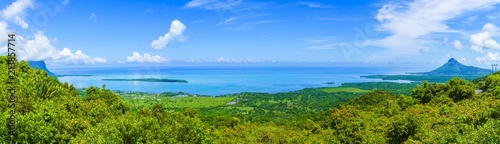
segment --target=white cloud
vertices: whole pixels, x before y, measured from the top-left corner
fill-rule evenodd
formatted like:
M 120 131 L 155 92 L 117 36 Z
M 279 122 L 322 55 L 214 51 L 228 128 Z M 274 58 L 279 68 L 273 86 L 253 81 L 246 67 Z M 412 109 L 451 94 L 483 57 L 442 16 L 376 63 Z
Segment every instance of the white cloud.
M 340 43 L 336 42 L 335 38 L 330 38 L 326 37 L 328 38 L 303 38 L 303 45 L 305 45 L 307 49 L 312 50 L 329 50 L 337 48 L 348 45 L 345 43 Z
M 186 4 L 185 7 L 191 9 L 199 9 L 215 11 L 219 19 L 218 26 L 225 26 L 227 31 L 237 31 L 246 30 L 253 26 L 268 23 L 278 22 L 275 20 L 256 20 L 257 17 L 260 17 L 266 15 L 259 11 L 269 6 L 271 4 L 268 2 L 253 2 L 241 0 L 192 0 Z
M 19 17 L 16 17 L 15 19 L 15 23 L 19 25 L 21 28 L 26 29 L 30 26 L 24 21 L 24 20 Z
M 349 16 L 342 16 L 338 17 L 326 17 L 314 18 L 318 20 L 329 21 L 358 21 L 363 20 L 363 19 L 359 17 Z
M 488 19 L 493 20 L 500 19 L 500 12 L 496 13 L 494 13 L 487 16 Z
M 2 39 L 2 41 L 0 41 L 0 55 L 4 55 L 7 54 L 7 41 L 6 41 L 8 38 L 8 28 L 7 30 L 8 24 L 4 21 L 0 21 L 0 39 Z
M 492 61 L 496 61 L 500 60 L 500 53 L 498 52 L 492 53 L 494 52 L 488 52 L 485 56 L 476 58 L 476 61 L 481 63 L 482 62 Z
M 64 0 L 62 4 L 66 5 L 69 4 L 70 0 Z
M 450 29 L 446 22 L 458 17 L 468 12 L 484 9 L 493 8 L 496 4 L 500 3 L 500 0 L 442 0 L 438 1 L 422 0 L 414 0 L 416 1 L 409 2 L 393 3 L 384 5 L 381 9 L 379 9 L 376 18 L 380 23 L 378 30 L 391 33 L 391 35 L 382 39 L 367 41 L 367 44 L 372 45 L 390 48 L 390 50 L 408 53 L 418 52 L 419 47 L 422 48 L 428 47 L 427 44 L 433 43 L 431 39 L 428 36 L 435 33 L 453 33 L 458 31 Z
M 10 5 L 6 7 L 6 8 L 2 10 L 2 16 L 6 19 L 11 19 L 19 16 L 24 14 L 24 10 L 27 8 L 34 8 L 34 5 L 32 0 L 17 0 Z
M 4 21 L 0 21 L 0 40 L 1 38 L 0 44 L 2 45 L 4 44 L 6 39 L 7 39 L 8 31 L 8 26 L 7 22 Z
M 500 44 L 492 38 L 495 37 L 499 32 L 499 28 L 494 25 L 490 23 L 488 23 L 484 25 L 482 29 L 482 32 L 477 33 L 470 36 L 470 41 L 472 45 L 471 48 L 472 50 L 480 52 L 483 52 L 484 49 L 500 49 Z
M 467 60 L 469 59 L 463 57 L 459 60 L 458 60 L 460 63 L 469 65 L 471 62 Z
M 107 61 L 106 59 L 98 57 L 91 57 L 87 55 L 80 50 L 78 50 L 73 54 L 69 48 L 64 48 L 63 50 L 59 51 L 53 46 L 51 40 L 47 36 L 40 32 L 35 35 L 33 39 L 27 40 L 21 36 L 16 36 L 16 44 L 17 42 L 16 48 L 17 56 L 22 60 L 45 60 L 48 64 L 52 65 L 69 64 L 87 64 L 106 63 Z
M 227 18 L 216 25 L 220 25 L 235 24 L 241 24 L 236 21 L 240 21 L 244 19 L 249 19 L 256 18 L 262 16 L 261 14 L 244 14 L 246 15 L 234 16 Z
M 171 22 L 171 25 L 169 29 L 169 32 L 164 35 L 165 36 L 160 36 L 157 40 L 153 40 L 151 44 L 151 47 L 157 49 L 161 49 L 168 45 L 168 43 L 176 39 L 181 40 L 183 39 L 183 32 L 185 31 L 186 27 L 184 24 L 177 20 L 175 20 Z
M 158 55 L 151 56 L 150 54 L 146 53 L 143 54 L 145 55 L 141 55 L 141 54 L 137 52 L 133 52 L 132 56 L 128 56 L 127 58 L 127 62 L 131 62 L 146 63 L 161 63 L 170 61 L 170 60 L 165 58 Z
M 103 58 L 99 57 L 95 57 L 93 58 L 87 55 L 80 50 L 77 50 L 74 54 L 69 48 L 65 48 L 62 50 L 57 52 L 52 58 L 51 62 L 57 64 L 92 64 L 103 63 L 107 63 L 107 60 Z
M 96 22 L 97 18 L 97 15 L 95 13 L 91 13 L 89 17 L 89 20 Z
M 329 8 L 333 7 L 333 6 L 322 4 L 315 2 L 300 1 L 296 3 L 299 5 L 308 6 L 308 7 L 313 8 Z
M 461 50 L 463 48 L 462 44 L 459 40 L 455 40 L 453 43 L 454 48 L 458 50 Z
M 99 57 L 91 57 L 87 55 L 80 50 L 78 50 L 73 54 L 69 48 L 65 48 L 60 51 L 55 47 L 53 46 L 53 42 L 58 40 L 55 38 L 51 39 L 44 34 L 44 33 L 40 31 L 31 35 L 33 39 L 29 39 L 22 35 L 17 34 L 15 43 L 16 45 L 16 52 L 18 59 L 23 60 L 42 60 L 46 61 L 49 65 L 68 64 L 85 64 L 106 63 L 107 61 L 106 59 Z M 26 15 L 26 10 L 29 8 L 34 9 L 35 5 L 32 0 L 16 0 L 10 5 L 3 9 L 0 14 L 3 19 L 10 21 L 20 26 L 21 28 L 25 29 L 29 28 L 28 23 L 23 19 Z M 7 39 L 8 25 L 7 21 L 0 21 L 0 39 Z M 61 3 L 68 4 L 70 0 L 65 0 Z
M 213 0 L 193 0 L 189 2 L 186 6 L 187 7 L 193 8 L 195 7 L 199 7 L 207 4 L 213 2 Z
M 224 10 L 233 9 L 239 5 L 244 1 L 242 0 L 193 0 L 186 4 L 187 9 L 188 8 L 199 8 L 211 10 Z
M 56 49 L 51 43 L 49 38 L 42 33 L 40 32 L 36 34 L 35 34 L 34 38 L 27 41 L 24 37 L 20 36 L 16 36 L 16 41 L 18 44 L 16 48 L 18 48 L 17 52 L 20 59 L 25 60 L 45 60 L 49 59 L 55 54 L 57 50 Z
M 24 29 L 26 29 L 30 26 L 23 20 L 23 18 L 25 15 L 25 10 L 28 8 L 34 9 L 34 4 L 32 0 L 17 0 L 10 5 L 3 9 L 1 12 L 2 17 L 7 20 L 12 20 L 17 24 Z
M 314 50 L 327 50 L 336 49 L 336 47 L 345 45 L 343 44 L 324 44 L 322 45 L 314 45 L 307 47 L 307 49 Z
M 153 8 L 151 8 L 144 10 L 145 11 L 141 14 L 144 15 L 150 13 L 154 13 L 155 11 L 154 12 Z

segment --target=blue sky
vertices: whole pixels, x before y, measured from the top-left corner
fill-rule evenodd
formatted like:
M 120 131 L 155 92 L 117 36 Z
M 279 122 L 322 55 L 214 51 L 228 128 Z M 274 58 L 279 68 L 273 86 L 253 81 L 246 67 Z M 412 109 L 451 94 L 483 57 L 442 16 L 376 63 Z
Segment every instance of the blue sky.
M 466 64 L 485 67 L 500 60 L 500 19 L 499 0 L 443 0 L 439 1 L 417 0 L 398 1 L 394 0 L 366 1 L 357 0 L 349 1 L 322 1 L 318 0 L 276 1 L 248 0 L 181 0 L 169 1 L 151 0 L 147 1 L 117 0 L 98 1 L 94 0 L 0 0 L 0 38 L 6 39 L 7 33 L 17 33 L 18 58 L 25 60 L 44 60 L 51 65 L 117 65 L 140 64 L 230 63 L 299 63 L 303 62 L 314 63 L 344 64 L 355 63 L 368 64 L 414 63 L 422 65 L 442 64 L 452 57 Z M 7 45 L 4 40 L 0 44 L 4 50 Z

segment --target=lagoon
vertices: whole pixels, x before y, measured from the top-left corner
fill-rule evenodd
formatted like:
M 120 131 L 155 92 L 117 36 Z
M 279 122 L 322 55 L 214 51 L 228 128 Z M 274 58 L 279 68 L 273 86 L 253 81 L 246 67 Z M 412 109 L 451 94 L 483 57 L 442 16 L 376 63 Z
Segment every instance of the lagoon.
M 293 91 L 305 88 L 324 87 L 328 87 L 337 86 L 343 83 L 358 82 L 368 82 L 385 81 L 387 80 L 362 78 L 359 76 L 370 75 L 404 74 L 407 72 L 415 72 L 426 71 L 433 68 L 413 67 L 388 67 L 336 66 L 249 66 L 245 67 L 233 66 L 214 66 L 210 67 L 206 66 L 167 67 L 155 66 L 149 66 L 147 67 L 113 67 L 83 68 L 53 68 L 50 70 L 59 75 L 68 75 L 63 77 L 57 77 L 62 82 L 74 83 L 75 87 L 82 88 L 93 86 L 101 87 L 105 83 L 107 88 L 113 90 L 141 92 L 155 93 L 170 92 L 184 92 L 192 94 L 213 95 L 221 95 L 245 92 L 263 92 L 272 93 Z M 186 83 L 172 83 L 158 82 L 136 81 L 104 81 L 101 79 L 176 79 L 189 81 Z M 398 82 L 410 82 L 408 81 L 395 81 Z M 77 76 L 79 75 L 86 75 L 85 77 Z

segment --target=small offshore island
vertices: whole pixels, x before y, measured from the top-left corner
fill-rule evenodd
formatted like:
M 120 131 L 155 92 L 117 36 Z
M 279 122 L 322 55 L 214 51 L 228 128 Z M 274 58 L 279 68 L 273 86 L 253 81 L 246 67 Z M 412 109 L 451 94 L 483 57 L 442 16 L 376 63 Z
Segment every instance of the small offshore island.
M 142 78 L 140 79 L 100 79 L 103 81 L 134 81 L 151 82 L 163 82 L 180 83 L 187 83 L 189 82 L 185 80 L 173 79 L 168 79 L 152 78 Z

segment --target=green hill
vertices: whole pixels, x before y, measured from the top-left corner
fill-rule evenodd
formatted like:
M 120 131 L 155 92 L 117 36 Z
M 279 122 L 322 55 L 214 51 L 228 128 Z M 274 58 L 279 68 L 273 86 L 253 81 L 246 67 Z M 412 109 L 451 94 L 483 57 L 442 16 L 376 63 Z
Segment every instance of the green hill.
M 40 70 L 45 68 L 43 62 L 30 63 L 40 69 L 33 69 L 27 61 L 15 62 L 16 67 L 14 75 L 10 75 L 7 63 L 8 57 L 0 55 L 0 100 L 0 117 L 0 143 L 213 143 L 212 133 L 208 126 L 201 121 L 195 111 L 181 112 L 166 111 L 160 106 L 149 105 L 135 111 L 130 111 L 130 103 L 125 102 L 119 95 L 105 88 L 90 87 L 85 89 L 85 95 L 80 97 L 77 90 L 72 84 L 62 83 L 55 77 L 48 76 L 47 72 Z M 9 94 L 13 93 L 8 80 L 12 76 L 16 79 L 15 92 L 15 123 L 16 137 L 8 133 L 12 108 L 9 102 L 11 98 Z
M 333 89 L 329 88 L 309 89 L 293 92 L 271 94 L 263 93 L 241 93 L 224 97 L 174 96 L 164 96 L 156 94 L 143 95 L 138 93 L 116 93 L 107 89 L 104 84 L 102 88 L 92 87 L 86 88 L 83 95 L 79 97 L 79 92 L 72 84 L 62 83 L 42 70 L 34 69 L 25 61 L 17 62 L 15 77 L 17 82 L 15 90 L 16 138 L 7 133 L 13 107 L 9 107 L 10 86 L 7 80 L 12 76 L 8 74 L 7 57 L 0 55 L 0 100 L 0 116 L 0 143 L 500 143 L 500 74 L 489 75 L 476 83 L 454 78 L 442 84 L 424 82 L 416 88 L 407 96 L 403 94 L 395 94 L 377 89 L 383 87 L 365 83 L 364 88 L 375 90 L 352 93 L 346 91 L 354 90 L 344 87 Z M 396 83 L 384 84 L 390 88 L 397 88 Z M 225 105 L 232 98 L 236 98 L 231 105 Z M 475 89 L 482 89 L 482 93 L 475 93 Z M 339 105 L 335 103 L 351 100 Z
M 451 59 L 449 59 L 447 63 L 446 63 L 440 67 L 432 71 L 419 73 L 417 74 L 434 75 L 438 75 L 457 76 L 465 76 L 463 75 L 472 76 L 483 76 L 491 73 L 491 70 L 485 69 L 480 68 L 472 66 L 466 66 L 462 64 L 452 57 Z

